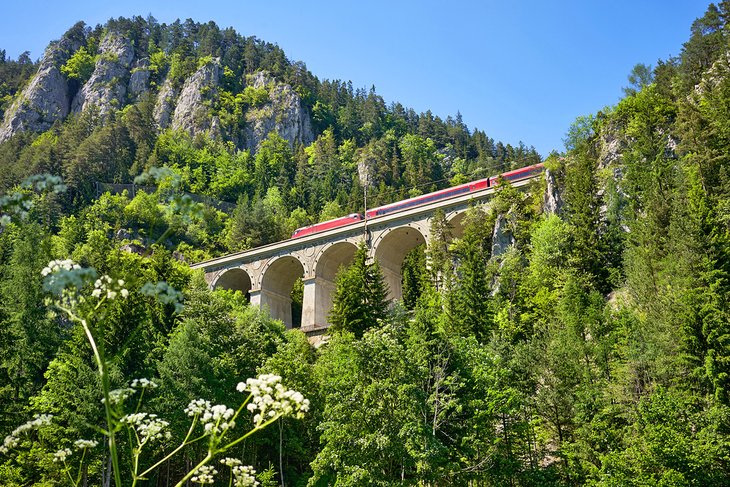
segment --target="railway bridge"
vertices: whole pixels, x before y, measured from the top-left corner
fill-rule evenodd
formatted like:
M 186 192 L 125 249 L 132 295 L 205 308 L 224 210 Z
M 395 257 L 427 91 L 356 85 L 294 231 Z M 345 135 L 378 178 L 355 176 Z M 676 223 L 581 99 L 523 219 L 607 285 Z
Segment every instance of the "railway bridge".
M 204 270 L 206 281 L 210 287 L 237 290 L 248 294 L 251 304 L 268 308 L 272 317 L 280 320 L 289 328 L 298 326 L 310 336 L 320 335 L 328 326 L 328 317 L 332 304 L 336 274 L 340 267 L 351 263 L 358 245 L 362 242 L 366 243 L 370 258 L 378 260 L 389 289 L 389 299 L 400 299 L 402 295 L 401 268 L 406 254 L 415 247 L 430 242 L 431 220 L 436 210 L 441 209 L 451 226 L 454 237 L 460 237 L 463 228 L 462 221 L 466 211 L 474 202 L 488 203 L 496 189 L 492 187 L 478 191 L 418 206 L 395 213 L 297 238 L 271 244 L 194 264 L 191 268 Z M 304 287 L 301 319 L 301 324 L 293 322 L 291 294 L 295 281 L 301 277 Z M 527 185 L 535 177 L 511 183 L 516 187 Z

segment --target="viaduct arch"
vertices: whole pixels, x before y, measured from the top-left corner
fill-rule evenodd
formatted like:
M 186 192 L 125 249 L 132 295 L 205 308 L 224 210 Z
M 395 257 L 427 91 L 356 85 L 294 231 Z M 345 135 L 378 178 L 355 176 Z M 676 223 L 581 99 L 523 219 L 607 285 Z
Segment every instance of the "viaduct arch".
M 378 240 L 374 242 L 372 253 L 380 265 L 386 283 L 388 287 L 388 300 L 402 300 L 402 279 L 401 270 L 404 259 L 411 250 L 419 245 L 427 243 L 427 239 L 417 226 L 405 225 L 407 226 L 392 228 L 383 233 Z
M 450 228 L 450 234 L 455 238 L 462 236 L 465 212 L 475 203 L 489 203 L 495 188 L 488 188 L 480 191 L 426 204 L 396 213 L 298 238 L 284 241 L 194 264 L 192 269 L 202 269 L 210 287 L 237 290 L 249 295 L 251 304 L 268 309 L 273 317 L 280 320 L 289 328 L 297 325 L 293 320 L 291 293 L 296 280 L 302 278 L 303 294 L 301 329 L 311 336 L 321 334 L 328 326 L 328 317 L 331 307 L 337 271 L 352 262 L 357 246 L 363 242 L 367 245 L 370 259 L 375 259 L 379 262 L 389 289 L 389 299 L 402 299 L 401 268 L 406 254 L 418 245 L 429 243 L 432 217 L 437 210 L 443 211 Z M 531 179 L 513 182 L 514 187 L 527 186 Z

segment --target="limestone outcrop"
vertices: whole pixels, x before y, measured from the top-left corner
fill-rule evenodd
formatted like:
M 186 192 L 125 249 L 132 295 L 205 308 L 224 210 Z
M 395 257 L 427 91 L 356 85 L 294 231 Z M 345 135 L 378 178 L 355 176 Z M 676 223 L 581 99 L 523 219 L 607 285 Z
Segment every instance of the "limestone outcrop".
M 211 129 L 212 121 L 210 106 L 210 101 L 216 97 L 220 81 L 220 65 L 217 59 L 202 66 L 191 76 L 186 80 L 180 93 L 172 118 L 172 129 L 182 130 L 194 135 Z
M 543 211 L 548 214 L 560 214 L 564 204 L 561 192 L 561 187 L 557 182 L 555 173 L 549 169 L 545 169 L 544 175 L 546 182 L 546 187 L 543 202 Z
M 128 88 L 129 97 L 134 101 L 149 90 L 149 82 L 151 74 L 149 67 L 149 60 L 145 58 L 145 59 L 138 60 L 133 63 Z
M 74 35 L 73 29 L 68 32 L 58 41 L 53 43 L 46 49 L 38 70 L 28 85 L 21 93 L 15 102 L 7 111 L 0 129 L 0 142 L 7 140 L 18 132 L 25 131 L 39 132 L 47 130 L 55 121 L 63 119 L 68 115 L 70 102 L 68 84 L 60 69 L 83 43 L 82 35 Z
M 105 115 L 113 110 L 122 108 L 125 103 L 130 74 L 130 70 L 134 56 L 134 49 L 129 40 L 115 32 L 111 31 L 105 36 L 100 45 L 94 72 L 75 97 L 71 108 L 72 112 L 77 113 L 85 110 L 93 106 L 98 107 L 100 114 Z
M 170 80 L 166 79 L 164 83 L 158 92 L 153 113 L 153 117 L 159 129 L 163 130 L 169 127 L 171 122 L 175 104 L 175 100 L 177 99 L 177 91 Z
M 492 238 L 492 247 L 491 254 L 492 258 L 496 258 L 504 254 L 511 246 L 515 244 L 515 239 L 507 216 L 502 214 L 498 215 L 496 220 Z
M 252 86 L 256 89 L 268 88 L 269 100 L 264 106 L 249 110 L 246 117 L 246 123 L 245 146 L 254 152 L 262 141 L 272 132 L 276 132 L 291 144 L 298 143 L 309 145 L 314 139 L 310 116 L 303 106 L 300 96 L 289 85 L 277 82 L 265 72 L 258 72 L 253 78 Z

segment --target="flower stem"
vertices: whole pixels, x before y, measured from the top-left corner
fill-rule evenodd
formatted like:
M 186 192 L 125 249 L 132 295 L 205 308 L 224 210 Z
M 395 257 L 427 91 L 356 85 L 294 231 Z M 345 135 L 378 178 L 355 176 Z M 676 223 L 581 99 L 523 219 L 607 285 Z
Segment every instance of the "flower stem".
M 109 379 L 106 370 L 106 364 L 101 352 L 97 346 L 96 342 L 86 319 L 81 318 L 68 308 L 59 307 L 68 314 L 71 319 L 80 323 L 91 346 L 98 369 L 102 384 L 102 389 L 104 400 L 104 405 L 109 441 L 109 448 L 112 464 L 115 483 L 116 487 L 122 487 L 119 463 L 114 430 L 115 428 L 112 415 L 109 393 Z
M 207 464 L 213 457 L 213 452 L 209 449 L 207 454 L 205 458 L 200 462 L 183 477 L 174 487 L 182 487 L 185 483 L 188 480 L 196 473 L 199 468 Z
M 197 423 L 197 416 L 191 424 L 191 425 L 185 438 L 181 444 L 171 452 L 139 475 L 138 478 L 143 478 L 149 473 L 176 454 L 177 452 L 185 446 L 199 440 L 205 436 L 202 436 L 193 440 L 189 442 L 188 441 L 192 433 L 194 428 Z

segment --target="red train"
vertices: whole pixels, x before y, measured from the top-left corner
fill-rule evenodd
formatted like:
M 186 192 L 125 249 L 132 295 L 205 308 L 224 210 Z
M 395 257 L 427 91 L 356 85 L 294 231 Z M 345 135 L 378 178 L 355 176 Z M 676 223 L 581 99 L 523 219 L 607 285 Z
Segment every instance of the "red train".
M 369 210 L 366 213 L 367 219 L 370 219 L 396 212 L 431 202 L 449 198 L 456 196 L 481 190 L 495 186 L 500 176 L 507 181 L 515 181 L 531 177 L 543 170 L 543 164 L 537 164 L 504 173 L 500 175 L 475 181 L 457 186 L 419 196 Z
M 290 238 L 297 238 L 346 225 L 358 222 L 364 219 L 360 213 L 354 213 L 349 215 L 331 220 L 296 229 Z
M 508 181 L 516 181 L 532 177 L 543 170 L 543 163 L 525 167 L 498 175 L 423 195 L 372 209 L 366 212 L 367 219 L 375 218 L 425 204 L 489 188 L 496 185 L 500 177 Z M 300 228 L 293 233 L 292 238 L 297 238 L 327 230 L 363 221 L 363 215 L 355 213 L 349 215 L 328 221 Z

